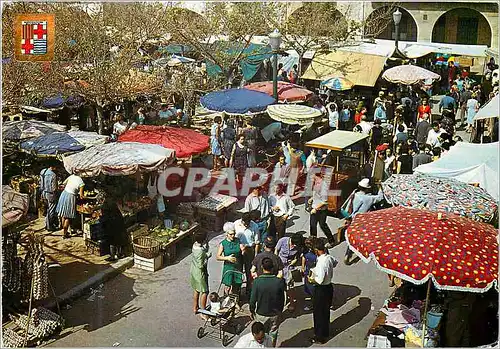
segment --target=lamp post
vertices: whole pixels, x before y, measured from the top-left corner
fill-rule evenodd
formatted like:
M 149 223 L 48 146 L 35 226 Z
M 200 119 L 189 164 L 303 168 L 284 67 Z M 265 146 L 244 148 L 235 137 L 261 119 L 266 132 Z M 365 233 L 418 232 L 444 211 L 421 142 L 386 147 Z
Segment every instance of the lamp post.
M 400 9 L 398 7 L 395 12 L 393 14 L 393 18 L 395 26 L 395 42 L 396 50 L 399 50 L 398 46 L 399 36 L 399 25 L 402 17 L 402 13 L 398 10 Z
M 277 81 L 278 65 L 277 58 L 278 60 L 278 51 L 280 47 L 281 43 L 281 35 L 277 28 L 273 32 L 268 35 L 271 48 L 273 52 L 273 96 L 277 103 L 278 101 L 278 85 Z

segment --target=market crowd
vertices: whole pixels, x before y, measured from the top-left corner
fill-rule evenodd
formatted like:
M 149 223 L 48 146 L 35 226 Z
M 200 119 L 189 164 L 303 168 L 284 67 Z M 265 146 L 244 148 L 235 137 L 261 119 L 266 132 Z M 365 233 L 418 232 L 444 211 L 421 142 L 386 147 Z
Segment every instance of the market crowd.
M 279 160 L 270 167 L 286 180 L 270 189 L 271 194 L 267 195 L 262 187 L 256 187 L 246 199 L 241 219 L 224 224 L 225 238 L 219 245 L 215 259 L 223 264 L 224 298 L 233 293 L 239 296 L 244 282 L 253 322 L 252 332 L 241 338 L 236 347 L 262 347 L 276 344 L 279 326 L 285 310 L 294 312 L 298 297 L 303 297 L 306 311 L 313 310 L 314 336 L 312 342 L 325 343 L 329 340 L 330 312 L 334 290 L 334 269 L 338 262 L 327 250 L 340 242 L 355 215 L 384 207 L 384 198 L 380 183 L 393 174 L 412 174 L 415 167 L 438 160 L 461 138 L 454 133 L 461 127 L 472 134 L 471 141 L 498 142 L 498 118 L 477 122 L 473 119 L 479 108 L 498 93 L 498 86 L 493 86 L 490 73 L 498 67 L 491 60 L 482 82 L 470 79 L 465 71 L 460 73 L 453 63 L 447 67 L 450 71 L 444 83 L 445 92 L 438 105 L 440 115 L 432 115 L 431 106 L 432 86 L 399 87 L 379 91 L 373 100 L 349 94 L 327 91 L 311 102 L 312 106 L 322 111 L 328 118 L 328 127 L 305 130 L 297 139 L 286 125 L 276 125 L 271 138 L 279 140 Z M 291 168 L 300 168 L 304 173 L 314 166 L 329 163 L 329 152 L 307 150 L 303 145 L 306 141 L 336 129 L 362 133 L 370 136 L 359 150 L 365 153 L 366 159 L 357 187 L 340 210 L 343 222 L 335 237 L 326 222 L 328 201 L 321 172 L 314 176 L 313 193 L 305 201 L 310 223 L 308 239 L 299 234 L 286 235 L 287 220 L 293 215 L 295 205 L 285 187 L 296 185 L 296 179 L 288 178 Z M 211 147 L 214 171 L 224 167 L 234 167 L 241 177 L 247 167 L 255 166 L 257 131 L 252 124 L 224 116 L 215 118 L 211 130 Z M 208 281 L 207 262 L 210 255 L 205 235 L 198 233 L 193 249 L 193 262 L 191 266 L 191 284 L 194 290 L 193 312 L 197 314 L 201 308 L 219 312 L 219 298 L 214 296 L 215 303 L 208 300 Z M 449 311 L 461 325 L 448 325 L 445 345 L 470 345 L 470 326 L 465 319 L 471 312 L 453 313 L 454 309 L 471 305 L 469 298 L 450 292 Z M 287 72 L 279 66 L 279 80 L 294 82 L 296 71 Z M 303 281 L 305 294 L 299 296 L 293 289 L 296 281 Z M 353 251 L 347 248 L 344 262 L 349 266 L 352 262 Z M 319 224 L 327 239 L 318 238 L 317 229 Z M 389 276 L 391 287 L 402 280 Z

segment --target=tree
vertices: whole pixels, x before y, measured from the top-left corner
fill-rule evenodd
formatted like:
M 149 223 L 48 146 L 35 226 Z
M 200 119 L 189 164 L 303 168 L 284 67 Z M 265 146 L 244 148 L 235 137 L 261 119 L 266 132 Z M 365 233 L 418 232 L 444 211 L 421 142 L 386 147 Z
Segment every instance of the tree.
M 104 128 L 103 109 L 106 104 L 135 96 L 139 93 L 156 93 L 161 90 L 163 83 L 160 76 L 154 73 L 147 75 L 138 71 L 144 59 L 137 50 L 148 41 L 164 35 L 165 8 L 161 4 L 149 3 L 104 3 L 86 9 L 79 4 L 64 3 L 36 4 L 14 3 L 7 6 L 3 14 L 4 28 L 4 39 L 11 35 L 13 30 L 13 18 L 16 13 L 45 12 L 56 14 L 56 29 L 55 58 L 53 62 L 48 63 L 16 62 L 3 72 L 5 90 L 13 101 L 25 100 L 27 93 L 45 95 L 63 91 L 67 95 L 81 95 L 96 108 L 98 119 L 98 129 L 101 134 Z M 4 52 L 13 53 L 13 44 L 7 41 L 3 43 Z M 81 80 L 85 83 L 73 83 Z
M 16 105 L 31 104 L 41 100 L 49 95 L 59 92 L 63 87 L 63 81 L 58 78 L 54 73 L 54 67 L 52 63 L 48 62 L 25 62 L 16 60 L 14 52 L 14 23 L 16 15 L 26 13 L 47 12 L 54 13 L 50 4 L 34 3 L 23 3 L 15 2 L 7 5 L 3 5 L 2 12 L 2 58 L 6 60 L 2 62 L 2 83 L 3 103 Z M 56 40 L 56 51 L 60 53 L 60 42 Z M 55 13 L 58 18 L 60 13 Z
M 285 47 L 289 47 L 295 50 L 299 54 L 298 75 L 301 76 L 302 62 L 305 53 L 310 50 L 323 51 L 328 51 L 348 44 L 361 35 L 362 28 L 370 28 L 375 32 L 382 32 L 387 25 L 387 21 L 384 22 L 390 10 L 386 12 L 382 12 L 368 21 L 363 21 L 347 20 L 342 12 L 347 14 L 353 9 L 348 5 L 343 6 L 341 13 L 336 3 L 330 2 L 305 2 L 302 6 L 286 18 L 288 7 L 287 3 L 277 3 L 274 12 L 268 12 L 267 20 L 268 26 L 279 29 L 282 35 L 282 39 Z
M 230 81 L 237 71 L 239 63 L 247 57 L 260 53 L 256 51 L 247 52 L 253 38 L 257 35 L 267 35 L 270 30 L 267 19 L 267 12 L 273 8 L 275 4 L 263 2 L 236 2 L 232 3 L 214 2 L 207 4 L 203 16 L 199 16 L 188 10 L 177 7 L 173 3 L 169 8 L 169 14 L 166 26 L 168 27 L 173 39 L 190 46 L 203 58 L 220 67 L 226 82 Z

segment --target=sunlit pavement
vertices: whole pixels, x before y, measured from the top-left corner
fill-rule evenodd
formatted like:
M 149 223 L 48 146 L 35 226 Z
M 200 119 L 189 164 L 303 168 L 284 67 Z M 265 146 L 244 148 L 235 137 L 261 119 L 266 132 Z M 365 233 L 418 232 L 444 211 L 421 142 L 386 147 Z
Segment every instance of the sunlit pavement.
M 189 284 L 189 269 L 190 263 L 189 248 L 183 248 L 176 263 L 154 273 L 147 272 L 133 268 L 106 283 L 102 287 L 79 299 L 63 311 L 67 327 L 56 340 L 51 341 L 47 346 L 69 347 L 100 346 L 104 347 L 119 346 L 155 346 L 218 347 L 222 346 L 220 341 L 207 337 L 197 339 L 197 330 L 204 322 L 192 313 L 192 291 Z M 346 246 L 344 242 L 329 251 L 341 261 L 335 271 L 334 304 L 331 314 L 331 340 L 325 345 L 342 347 L 349 346 L 366 347 L 365 336 L 383 302 L 391 292 L 386 275 L 372 265 L 361 262 L 349 266 L 343 265 L 343 257 Z M 299 285 L 296 290 L 300 302 L 294 313 L 285 312 L 283 322 L 280 328 L 278 343 L 282 346 L 298 347 L 309 346 L 308 340 L 312 335 L 312 313 L 303 311 L 303 294 L 302 289 Z M 308 216 L 301 204 L 297 209 L 287 232 L 308 231 Z M 209 263 L 210 284 L 211 290 L 217 290 L 221 278 L 222 264 L 212 257 Z M 210 249 L 214 256 L 223 235 L 211 236 Z M 236 319 L 240 323 L 249 323 L 246 305 Z M 334 232 L 341 221 L 328 217 L 328 223 Z M 229 346 L 234 346 L 237 336 Z M 249 331 L 248 325 L 242 334 Z

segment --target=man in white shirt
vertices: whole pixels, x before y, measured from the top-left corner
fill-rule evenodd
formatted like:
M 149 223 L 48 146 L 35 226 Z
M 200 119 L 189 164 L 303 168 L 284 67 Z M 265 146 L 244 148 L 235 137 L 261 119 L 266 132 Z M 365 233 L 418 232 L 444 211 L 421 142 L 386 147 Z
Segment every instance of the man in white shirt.
M 335 239 L 326 221 L 328 214 L 328 189 L 327 184 L 322 177 L 322 173 L 316 173 L 315 183 L 313 187 L 313 195 L 308 201 L 311 206 L 310 217 L 310 235 L 317 238 L 317 225 L 319 225 L 328 239 L 327 247 L 332 248 L 335 244 Z
M 441 143 L 439 138 L 445 131 L 441 128 L 440 127 L 439 123 L 435 121 L 432 125 L 432 129 L 429 130 L 426 143 L 432 146 L 432 148 L 440 147 Z
M 334 257 L 326 253 L 326 248 L 323 240 L 317 239 L 315 243 L 314 248 L 317 258 L 316 266 L 311 269 L 311 274 L 309 277 L 309 281 L 314 284 L 313 305 L 314 335 L 312 339 L 312 343 L 319 343 L 323 344 L 327 342 L 329 338 L 330 314 L 330 308 L 332 304 L 333 294 L 333 280 L 334 274 L 333 269 L 337 266 L 338 262 Z
M 334 102 L 330 102 L 327 106 L 326 108 L 328 112 L 329 124 L 330 130 L 332 131 L 339 128 L 338 127 L 339 115 L 337 104 Z
M 234 221 L 236 236 L 240 242 L 240 244 L 244 246 L 243 255 L 243 263 L 247 280 L 247 293 L 249 294 L 251 290 L 251 274 L 252 262 L 255 257 L 259 251 L 260 243 L 259 233 L 257 224 L 252 221 L 252 212 L 245 212 L 241 219 Z
M 285 193 L 285 185 L 282 183 L 278 183 L 276 186 L 276 194 L 270 196 L 269 201 L 273 216 L 274 220 L 277 239 L 278 240 L 284 236 L 286 231 L 287 221 L 289 217 L 294 213 L 295 205 L 289 196 Z
M 367 119 L 366 115 L 363 115 L 361 118 L 361 122 L 358 124 L 361 128 L 363 134 L 369 135 L 370 133 L 371 128 L 373 127 L 371 123 L 367 121 Z
M 244 212 L 250 212 L 254 210 L 259 210 L 261 214 L 260 222 L 255 222 L 259 225 L 260 235 L 262 236 L 266 235 L 267 231 L 268 221 L 271 213 L 267 196 L 262 195 L 262 187 L 255 187 L 252 191 L 247 197 L 245 201 L 244 208 Z
M 265 328 L 263 323 L 257 321 L 252 324 L 251 333 L 241 336 L 238 341 L 234 347 L 237 348 L 260 348 L 273 347 L 272 340 L 271 336 L 265 333 Z
M 114 125 L 113 126 L 113 133 L 116 137 L 116 138 L 127 130 L 129 129 L 128 124 L 123 121 L 123 117 L 121 114 L 117 114 L 115 118 L 116 121 Z

